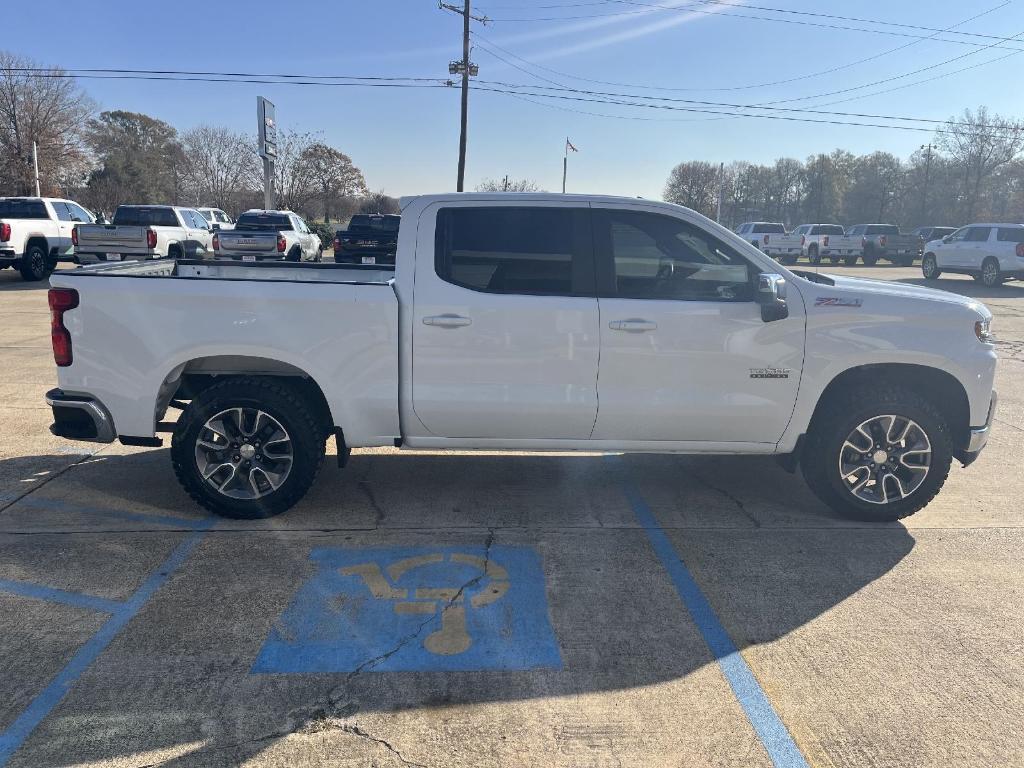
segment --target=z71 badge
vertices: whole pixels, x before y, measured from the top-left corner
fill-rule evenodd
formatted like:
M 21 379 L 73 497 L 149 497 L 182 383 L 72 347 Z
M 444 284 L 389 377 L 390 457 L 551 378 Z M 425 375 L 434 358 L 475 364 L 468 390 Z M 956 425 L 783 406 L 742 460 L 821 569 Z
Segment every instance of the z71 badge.
M 861 298 L 826 297 L 816 297 L 815 304 L 816 307 L 824 306 L 835 307 L 861 307 L 863 302 Z
M 792 369 L 786 368 L 766 367 L 768 368 L 750 368 L 750 378 L 755 379 L 788 379 Z

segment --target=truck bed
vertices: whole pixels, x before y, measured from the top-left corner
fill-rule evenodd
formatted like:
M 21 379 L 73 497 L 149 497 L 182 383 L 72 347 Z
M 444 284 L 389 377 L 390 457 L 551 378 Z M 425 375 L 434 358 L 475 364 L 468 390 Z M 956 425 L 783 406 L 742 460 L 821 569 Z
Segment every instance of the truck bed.
M 399 306 L 393 285 L 394 270 L 315 263 L 223 263 L 208 261 L 105 263 L 52 274 L 51 286 L 78 291 L 79 305 L 64 315 L 73 343 L 73 364 L 58 369 L 59 387 L 67 393 L 86 392 L 117 416 L 115 431 L 121 436 L 150 437 L 181 377 L 192 373 L 208 375 L 237 370 L 309 377 L 320 384 L 335 423 L 346 425 L 345 439 L 351 447 L 388 444 L 400 434 L 398 420 Z

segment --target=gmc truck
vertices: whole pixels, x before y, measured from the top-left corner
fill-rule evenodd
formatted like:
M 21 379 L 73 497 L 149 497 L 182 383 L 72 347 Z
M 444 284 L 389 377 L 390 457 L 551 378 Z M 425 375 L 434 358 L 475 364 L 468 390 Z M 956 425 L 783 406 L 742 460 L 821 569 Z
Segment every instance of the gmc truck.
M 250 262 L 258 262 L 267 260 L 306 261 L 321 261 L 323 248 L 319 236 L 311 232 L 301 217 L 289 211 L 251 210 L 240 215 L 233 229 L 229 231 L 222 230 L 213 235 L 214 258 Z
M 0 270 L 9 266 L 19 270 L 25 281 L 39 281 L 45 279 L 53 270 L 60 259 L 72 256 L 72 230 L 76 223 L 94 222 L 95 217 L 87 210 L 70 200 L 34 197 L 0 198 Z
M 170 459 L 181 484 L 198 504 L 223 516 L 260 519 L 286 511 L 303 497 L 320 471 L 331 436 L 342 466 L 352 448 L 387 446 L 436 450 L 587 451 L 775 455 L 790 471 L 799 466 L 808 484 L 824 503 L 843 515 L 873 521 L 894 521 L 920 510 L 940 491 L 954 458 L 969 465 L 985 446 L 993 419 L 996 356 L 987 308 L 977 300 L 915 286 L 786 270 L 747 241 L 689 209 L 640 199 L 576 195 L 480 193 L 404 197 L 396 266 L 188 261 L 98 265 L 57 273 L 51 279 L 52 340 L 59 386 L 45 395 L 53 413 L 52 433 L 71 439 L 157 447 L 171 433 Z
M 879 224 L 855 225 L 848 231 L 848 235 L 861 238 L 861 259 L 866 266 L 874 266 L 881 258 L 902 266 L 911 266 L 921 251 L 921 239 L 916 235 L 902 233 L 897 225 Z
M 401 216 L 397 215 L 373 214 L 355 214 L 351 219 L 347 230 L 337 230 L 333 245 L 335 263 L 394 264 Z
M 77 225 L 72 232 L 75 259 L 78 263 L 165 258 L 199 258 L 212 251 L 212 228 L 202 215 L 194 209 L 165 205 L 121 205 L 116 210 L 110 224 Z

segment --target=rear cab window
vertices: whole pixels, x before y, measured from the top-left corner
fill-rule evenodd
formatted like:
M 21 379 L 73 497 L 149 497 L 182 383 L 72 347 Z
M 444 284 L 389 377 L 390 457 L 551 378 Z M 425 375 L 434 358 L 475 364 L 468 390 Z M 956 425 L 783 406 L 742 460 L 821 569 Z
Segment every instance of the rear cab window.
M 112 225 L 127 226 L 163 226 L 176 227 L 180 226 L 173 208 L 166 207 L 119 206 L 115 212 L 112 221 Z
M 45 205 L 42 200 L 9 199 L 4 200 L 0 200 L 0 218 L 9 219 L 51 219 Z
M 488 206 L 443 208 L 438 212 L 435 236 L 435 271 L 440 279 L 458 286 L 487 293 L 572 296 L 593 295 L 594 287 L 589 208 L 549 207 Z
M 753 232 L 756 234 L 785 234 L 785 227 L 781 224 L 762 223 L 754 225 Z
M 815 235 L 837 235 L 841 236 L 845 234 L 844 229 L 838 225 L 822 225 L 814 228 L 813 233 Z
M 256 231 L 268 231 L 291 230 L 293 226 L 290 218 L 287 214 L 269 213 L 242 213 L 236 223 L 236 229 Z

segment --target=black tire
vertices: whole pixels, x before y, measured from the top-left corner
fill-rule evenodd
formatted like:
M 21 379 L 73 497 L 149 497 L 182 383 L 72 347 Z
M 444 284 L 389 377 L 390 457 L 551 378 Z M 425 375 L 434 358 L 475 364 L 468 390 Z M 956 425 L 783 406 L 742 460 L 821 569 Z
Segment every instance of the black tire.
M 908 256 L 897 257 L 896 263 L 900 266 L 907 267 L 912 267 L 916 258 L 912 255 Z
M 878 255 L 873 247 L 869 247 L 864 250 L 862 258 L 864 265 L 867 266 L 872 267 L 876 265 L 879 259 Z
M 936 256 L 932 253 L 926 253 L 922 259 L 922 275 L 927 280 L 938 280 L 942 273 L 938 267 Z
M 808 258 L 811 264 L 820 264 L 821 258 L 818 249 L 816 245 L 811 245 L 808 250 Z
M 325 450 L 325 427 L 315 417 L 317 410 L 298 389 L 275 379 L 260 377 L 231 377 L 203 390 L 184 411 L 178 421 L 172 437 L 171 454 L 174 471 L 184 489 L 199 505 L 216 514 L 233 519 L 255 519 L 272 517 L 290 509 L 307 493 L 322 466 Z M 223 411 L 238 407 L 259 409 L 281 424 L 291 438 L 292 462 L 285 480 L 277 489 L 255 499 L 237 499 L 223 494 L 202 477 L 196 457 L 197 443 L 207 421 Z
M 55 261 L 50 258 L 45 248 L 39 244 L 33 244 L 28 246 L 19 264 L 19 270 L 23 279 L 30 282 L 36 282 L 46 279 L 53 271 L 56 265 Z
M 993 257 L 987 257 L 982 264 L 981 272 L 974 276 L 977 281 L 988 287 L 994 287 L 1003 283 L 1005 279 L 1000 270 L 1000 266 L 998 260 Z
M 294 248 L 287 254 L 287 261 L 292 262 L 297 262 L 301 261 L 302 253 L 299 248 Z
M 832 265 L 838 265 L 844 261 L 844 258 L 837 252 L 833 252 L 829 254 L 829 259 Z
M 856 254 L 849 254 L 842 257 L 843 263 L 847 266 L 852 266 L 856 265 L 858 257 Z
M 798 256 L 786 254 L 787 255 L 780 255 L 779 260 L 783 265 L 791 266 L 797 264 L 798 260 Z
M 869 389 L 850 386 L 836 392 L 820 406 L 810 429 L 801 460 L 802 472 L 809 487 L 826 504 L 844 517 L 871 522 L 891 522 L 910 516 L 927 505 L 941 489 L 948 475 L 952 459 L 952 440 L 947 422 L 932 403 L 914 391 L 895 384 L 883 382 Z M 925 432 L 931 447 L 931 462 L 924 480 L 906 496 L 888 503 L 871 503 L 854 495 L 843 480 L 839 466 L 845 440 L 858 426 L 872 418 L 883 415 L 893 415 L 912 420 Z

